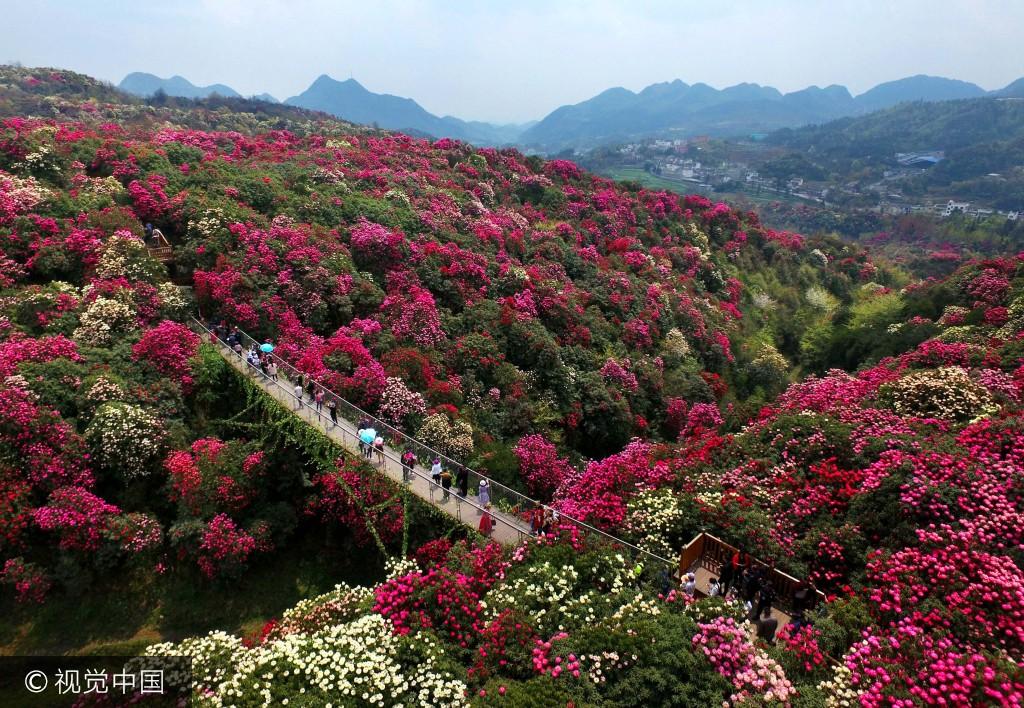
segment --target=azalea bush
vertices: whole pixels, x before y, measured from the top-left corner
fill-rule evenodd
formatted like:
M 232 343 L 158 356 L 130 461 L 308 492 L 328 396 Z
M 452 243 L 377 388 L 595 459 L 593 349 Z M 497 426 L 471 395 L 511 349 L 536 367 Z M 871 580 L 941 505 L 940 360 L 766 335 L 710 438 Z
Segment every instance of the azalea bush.
M 108 402 L 99 407 L 86 430 L 85 435 L 97 463 L 129 479 L 147 475 L 153 471 L 157 459 L 162 450 L 164 431 L 158 419 L 141 407 L 121 402 Z

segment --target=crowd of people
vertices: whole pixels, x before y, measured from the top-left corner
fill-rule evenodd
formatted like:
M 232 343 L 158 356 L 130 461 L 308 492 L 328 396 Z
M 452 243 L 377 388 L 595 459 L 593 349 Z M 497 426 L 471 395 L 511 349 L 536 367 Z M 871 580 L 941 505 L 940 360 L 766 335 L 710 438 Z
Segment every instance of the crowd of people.
M 773 643 L 778 626 L 778 619 L 772 616 L 772 609 L 778 599 L 772 577 L 775 566 L 767 566 L 755 561 L 749 554 L 737 550 L 722 566 L 720 577 L 709 579 L 705 594 L 712 597 L 719 596 L 729 601 L 742 602 L 749 620 L 754 624 L 757 636 L 769 643 Z M 791 617 L 789 624 L 795 628 L 812 623 L 808 613 L 814 604 L 815 590 L 808 581 L 800 580 L 788 600 Z M 695 574 L 691 572 L 683 575 L 680 581 L 682 592 L 692 597 L 697 591 Z
M 280 366 L 272 354 L 274 347 L 269 340 L 262 343 L 251 342 L 245 349 L 245 337 L 237 327 L 230 327 L 223 321 L 207 325 L 213 334 L 246 362 L 251 373 L 279 383 L 281 379 Z M 291 384 L 295 411 L 308 406 L 324 421 L 328 430 L 338 426 L 338 409 L 340 400 L 305 374 L 297 373 L 292 376 L 284 376 L 285 384 Z M 431 458 L 430 473 L 431 484 L 442 493 L 440 503 L 445 504 L 450 501 L 453 494 L 461 500 L 469 499 L 469 470 L 457 463 L 443 465 L 440 456 Z M 376 429 L 374 420 L 364 416 L 358 423 L 356 436 L 359 454 L 372 464 L 383 468 L 386 463 L 387 432 Z M 535 536 L 548 535 L 555 532 L 560 518 L 558 512 L 546 506 L 538 506 L 526 513 L 530 526 L 530 533 Z M 489 537 L 494 527 L 490 484 L 487 479 L 481 479 L 476 494 L 476 504 L 480 517 L 479 532 Z M 415 468 L 421 462 L 413 444 L 407 444 L 400 453 L 403 483 L 410 484 L 416 475 Z

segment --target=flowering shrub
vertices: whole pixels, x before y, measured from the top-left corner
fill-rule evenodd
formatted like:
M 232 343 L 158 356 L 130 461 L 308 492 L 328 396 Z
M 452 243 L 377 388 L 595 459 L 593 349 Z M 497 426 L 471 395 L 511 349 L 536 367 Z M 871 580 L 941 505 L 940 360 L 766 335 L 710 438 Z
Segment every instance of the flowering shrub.
M 458 420 L 452 421 L 447 415 L 436 413 L 426 417 L 416 434 L 417 439 L 444 454 L 457 459 L 466 459 L 472 454 L 473 446 L 472 427 L 466 421 Z
M 96 298 L 81 315 L 79 327 L 75 331 L 73 336 L 76 340 L 88 345 L 100 347 L 109 345 L 113 342 L 114 338 L 136 328 L 137 324 L 136 314 L 129 305 L 121 301 L 101 296 Z
M 16 594 L 16 598 L 19 603 L 32 603 L 41 604 L 45 599 L 51 587 L 51 582 L 43 569 L 21 558 L 10 558 L 5 563 L 0 573 L 0 583 L 12 586 Z
M 379 413 L 384 419 L 399 427 L 408 422 L 411 417 L 423 415 L 426 411 L 426 405 L 423 397 L 419 394 L 410 390 L 400 378 L 394 377 L 388 377 L 381 398 Z
M 207 525 L 201 536 L 198 552 L 197 562 L 202 572 L 207 578 L 224 577 L 229 578 L 236 577 L 244 570 L 246 562 L 256 547 L 256 540 L 249 534 L 239 529 L 231 518 L 225 514 L 218 514 Z
M 353 460 L 340 459 L 337 472 L 318 475 L 313 481 L 317 494 L 307 511 L 324 519 L 339 522 L 353 531 L 357 542 L 364 545 L 378 539 L 386 545 L 400 537 L 404 523 L 404 512 L 401 497 L 396 494 L 391 482 Z
M 141 407 L 119 402 L 110 402 L 101 405 L 86 430 L 85 435 L 97 463 L 129 479 L 150 474 L 163 446 L 163 429 L 159 420 Z
M 968 420 L 992 411 L 994 407 L 991 395 L 986 389 L 971 379 L 967 371 L 960 367 L 945 367 L 937 369 L 911 373 L 883 388 L 881 394 L 900 415 L 953 420 Z
M 140 340 L 132 348 L 133 359 L 146 360 L 153 364 L 160 373 L 170 377 L 180 385 L 185 392 L 190 391 L 193 382 L 190 361 L 195 355 L 200 342 L 199 337 L 184 325 L 168 320 L 164 320 L 155 327 L 145 332 Z
M 732 682 L 735 692 L 729 699 L 735 703 L 741 703 L 749 699 L 757 700 L 786 702 L 794 693 L 793 687 L 780 666 L 748 642 L 748 628 L 737 624 L 730 618 L 720 618 L 709 623 L 698 624 L 700 632 L 692 638 L 694 646 L 703 653 L 719 673 Z
M 91 551 L 97 550 L 103 541 L 111 518 L 121 512 L 117 507 L 106 502 L 99 497 L 80 487 L 62 487 L 52 492 L 46 505 L 35 510 L 33 519 L 42 530 L 56 533 L 60 539 L 59 544 L 61 548 L 70 550 Z
M 542 435 L 536 434 L 521 438 L 513 451 L 519 462 L 520 473 L 533 496 L 544 499 L 550 499 L 559 486 L 573 473 L 573 469 L 566 460 L 558 456 L 555 446 Z
M 414 641 L 394 634 L 389 622 L 378 615 L 366 615 L 346 624 L 337 624 L 315 633 L 291 633 L 247 649 L 239 640 L 219 632 L 174 644 L 153 645 L 147 649 L 147 656 L 182 655 L 191 657 L 193 662 L 193 686 L 196 693 L 220 701 L 284 705 L 290 702 L 310 701 L 321 706 L 340 700 L 346 705 L 359 706 L 389 705 L 393 702 L 405 705 L 464 706 L 465 684 L 443 669 L 442 655 L 436 643 L 419 639 Z

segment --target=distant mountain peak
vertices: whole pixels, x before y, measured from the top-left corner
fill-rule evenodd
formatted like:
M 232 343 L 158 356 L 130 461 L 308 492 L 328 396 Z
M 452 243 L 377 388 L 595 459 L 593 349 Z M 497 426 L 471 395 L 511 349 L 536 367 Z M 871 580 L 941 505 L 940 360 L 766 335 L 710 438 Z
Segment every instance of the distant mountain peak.
M 207 86 L 196 86 L 184 77 L 176 74 L 166 79 L 144 72 L 131 72 L 119 83 L 119 88 L 125 92 L 144 97 L 150 96 L 161 90 L 167 95 L 188 98 L 205 98 L 215 93 L 227 97 L 240 97 L 239 93 L 230 87 L 222 84 L 215 84 Z

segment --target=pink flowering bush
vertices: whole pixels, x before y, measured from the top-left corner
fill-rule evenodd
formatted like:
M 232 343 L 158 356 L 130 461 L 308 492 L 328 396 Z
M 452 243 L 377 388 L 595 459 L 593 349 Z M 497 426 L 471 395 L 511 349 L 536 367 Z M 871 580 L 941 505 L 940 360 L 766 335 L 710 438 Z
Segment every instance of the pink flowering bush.
M 729 699 L 735 703 L 751 700 L 777 701 L 785 703 L 794 693 L 793 685 L 786 677 L 783 668 L 749 643 L 747 629 L 730 618 L 718 618 L 710 623 L 698 623 L 699 632 L 692 639 L 694 647 L 706 657 L 719 674 L 731 681 L 735 691 Z
M 534 434 L 521 438 L 513 451 L 519 462 L 520 473 L 532 495 L 541 499 L 550 499 L 554 493 L 574 472 L 570 464 L 558 455 L 555 446 L 542 435 Z
M 155 327 L 145 332 L 140 340 L 131 348 L 134 359 L 149 361 L 162 374 L 170 377 L 181 386 L 186 393 L 191 390 L 193 382 L 191 360 L 195 355 L 200 342 L 199 336 L 184 325 L 168 320 L 164 320 Z

